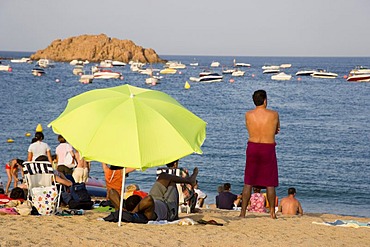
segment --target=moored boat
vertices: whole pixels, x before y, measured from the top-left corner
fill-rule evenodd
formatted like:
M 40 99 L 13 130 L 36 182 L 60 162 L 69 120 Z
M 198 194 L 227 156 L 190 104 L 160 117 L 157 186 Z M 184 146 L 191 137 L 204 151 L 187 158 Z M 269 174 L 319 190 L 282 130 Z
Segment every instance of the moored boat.
M 322 69 L 318 69 L 318 70 L 311 74 L 311 76 L 315 78 L 332 79 L 338 77 L 338 74 L 330 72 L 325 71 L 327 70 Z
M 271 78 L 273 80 L 289 80 L 293 77 L 292 76 L 285 73 L 283 72 L 281 72 L 275 75 L 272 75 Z
M 349 74 L 355 74 L 353 75 L 362 74 L 370 74 L 370 68 L 368 68 L 364 66 L 356 66 L 355 68 L 351 70 Z
M 370 80 L 370 73 L 368 74 L 351 74 L 347 77 L 347 81 L 352 81 L 365 82 L 369 82 Z
M 43 68 L 33 68 L 32 70 L 32 74 L 35 76 L 41 76 L 45 74 L 45 72 Z
M 246 71 L 236 70 L 231 74 L 231 75 L 235 77 L 237 77 L 244 76 L 245 72 Z
M 111 70 L 100 70 L 98 71 L 93 73 L 93 78 L 96 79 L 118 79 L 122 77 L 122 74 L 118 72 L 115 72 Z
M 301 70 L 295 73 L 297 74 L 294 75 L 299 76 L 309 76 L 315 72 L 317 70 Z
M 222 81 L 223 77 L 224 76 L 217 74 L 219 73 L 210 73 L 206 75 L 202 75 L 198 77 L 192 77 L 188 78 L 192 81 L 197 82 L 218 82 Z

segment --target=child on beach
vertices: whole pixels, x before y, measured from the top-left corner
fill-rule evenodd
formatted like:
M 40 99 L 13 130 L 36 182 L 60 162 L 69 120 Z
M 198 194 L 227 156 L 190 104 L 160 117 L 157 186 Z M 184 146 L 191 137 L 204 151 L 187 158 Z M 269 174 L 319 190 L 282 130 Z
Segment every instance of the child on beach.
M 18 184 L 18 181 L 23 182 L 18 179 L 18 172 L 20 169 L 23 179 L 23 172 L 22 165 L 24 161 L 19 159 L 15 159 L 17 158 L 10 160 L 5 166 L 6 171 L 8 178 L 8 180 L 5 189 L 5 194 L 9 194 L 9 190 L 12 180 L 14 180 L 14 188 L 16 188 Z
M 250 200 L 250 204 L 247 208 L 249 212 L 253 212 L 264 213 L 266 212 L 265 205 L 265 196 L 261 193 L 261 189 L 257 187 L 254 187 L 253 190 L 254 193 L 251 195 Z

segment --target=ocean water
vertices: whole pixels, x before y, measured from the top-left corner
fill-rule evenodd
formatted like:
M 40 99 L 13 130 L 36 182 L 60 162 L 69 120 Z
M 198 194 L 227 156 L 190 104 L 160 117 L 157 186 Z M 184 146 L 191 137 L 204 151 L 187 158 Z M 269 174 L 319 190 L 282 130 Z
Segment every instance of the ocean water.
M 199 56 L 160 56 L 165 59 L 180 61 L 189 66 L 175 75 L 165 75 L 160 84 L 153 86 L 144 85 L 146 76 L 131 72 L 128 66 L 114 69 L 123 73 L 124 80 L 96 80 L 91 84 L 84 85 L 78 82 L 78 78 L 72 74 L 73 67 L 67 63 L 57 63 L 55 67 L 46 69 L 46 76 L 35 77 L 30 73 L 35 64 L 15 64 L 3 59 L 2 64 L 11 64 L 13 72 L 0 72 L 1 94 L 0 129 L 0 161 L 2 165 L 0 172 L 3 182 L 7 180 L 4 167 L 5 163 L 13 157 L 26 159 L 31 137 L 26 137 L 25 133 L 30 132 L 32 136 L 38 123 L 44 127 L 45 140 L 51 147 L 53 152 L 58 144 L 57 137 L 46 125 L 61 114 L 66 105 L 68 98 L 92 89 L 116 86 L 127 83 L 136 86 L 164 91 L 207 122 L 207 137 L 202 149 L 204 154 L 187 156 L 180 161 L 180 165 L 191 170 L 197 165 L 200 170 L 198 178 L 201 190 L 208 194 L 207 203 L 214 203 L 218 185 L 230 181 L 233 193 L 241 193 L 244 175 L 246 142 L 248 137 L 244 121 L 244 113 L 254 107 L 251 97 L 255 90 L 264 89 L 268 92 L 268 107 L 280 112 L 281 132 L 276 136 L 279 173 L 279 186 L 276 193 L 281 198 L 285 196 L 289 187 L 295 187 L 305 212 L 326 213 L 370 217 L 370 103 L 369 99 L 370 83 L 349 83 L 343 77 L 356 65 L 370 66 L 370 58 L 267 57 L 223 57 Z M 251 68 L 241 68 L 247 72 L 244 77 L 234 78 L 234 83 L 230 82 L 230 75 L 225 75 L 223 82 L 203 84 L 190 82 L 189 77 L 198 75 L 201 70 L 209 67 L 212 61 L 218 61 L 223 65 L 231 67 L 234 58 L 239 62 L 250 63 Z M 261 67 L 265 64 L 281 64 L 291 63 L 292 67 L 284 71 L 294 77 L 289 81 L 274 81 L 270 79 L 271 75 L 262 74 Z M 143 172 L 139 171 L 130 174 L 126 183 L 136 183 L 144 190 L 149 190 L 155 179 L 155 169 L 149 169 Z M 322 79 L 294 76 L 297 71 L 305 68 L 315 69 L 320 68 L 339 74 L 337 79 Z M 103 172 L 98 162 L 93 162 L 91 176 L 103 179 Z M 0 52 L 0 57 L 21 57 L 30 53 Z M 187 80 L 192 85 L 189 90 L 184 90 L 184 84 Z M 188 65 L 195 60 L 199 62 L 199 66 L 194 68 Z M 163 64 L 154 64 L 154 68 L 162 68 Z M 8 138 L 14 139 L 14 143 L 6 143 Z M 213 70 L 221 73 L 222 66 Z

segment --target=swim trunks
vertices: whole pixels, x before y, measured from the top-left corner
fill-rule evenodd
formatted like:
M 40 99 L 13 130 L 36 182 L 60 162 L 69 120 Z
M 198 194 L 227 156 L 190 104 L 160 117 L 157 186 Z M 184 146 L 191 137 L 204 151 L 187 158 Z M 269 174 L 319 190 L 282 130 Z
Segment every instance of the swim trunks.
M 178 192 L 176 187 L 174 186 L 168 186 L 168 188 L 167 188 L 162 184 L 160 182 L 156 181 L 152 187 L 149 193 L 153 198 L 155 202 L 157 200 L 163 202 L 167 207 L 167 220 L 172 221 L 177 219 L 178 217 Z M 160 217 L 158 217 L 158 221 Z M 161 209 L 163 209 L 162 206 Z M 158 213 L 157 216 L 159 216 Z
M 276 143 L 269 144 L 263 143 L 258 143 L 248 142 L 246 152 L 246 163 L 244 180 L 244 184 L 255 186 L 270 187 L 278 187 L 278 173 L 276 153 L 275 147 Z

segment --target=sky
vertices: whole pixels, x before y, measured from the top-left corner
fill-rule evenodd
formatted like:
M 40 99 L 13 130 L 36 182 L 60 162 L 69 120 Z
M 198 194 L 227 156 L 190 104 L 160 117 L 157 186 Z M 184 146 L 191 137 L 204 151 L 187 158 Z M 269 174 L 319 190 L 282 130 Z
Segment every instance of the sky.
M 152 48 L 160 55 L 198 55 L 221 56 L 317 56 L 370 57 L 370 0 L 253 0 L 188 0 L 184 1 L 154 0 L 125 1 L 119 0 L 0 0 L 0 51 L 25 51 L 34 52 L 47 47 L 52 41 L 87 34 L 95 35 L 104 33 L 110 37 L 123 40 L 128 39 L 145 48 Z

